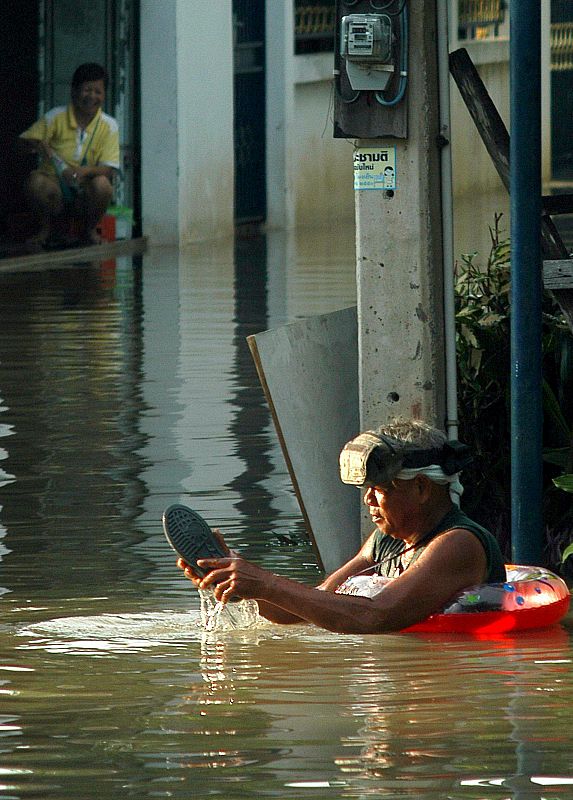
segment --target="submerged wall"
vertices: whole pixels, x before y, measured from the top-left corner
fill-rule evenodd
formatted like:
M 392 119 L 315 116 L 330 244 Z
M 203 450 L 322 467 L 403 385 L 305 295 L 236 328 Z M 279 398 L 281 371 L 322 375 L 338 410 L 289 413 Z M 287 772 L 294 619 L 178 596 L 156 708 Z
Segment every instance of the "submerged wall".
M 205 12 L 205 4 L 199 0 L 141 0 L 141 170 L 143 230 L 153 244 L 186 246 L 192 242 L 231 235 L 233 228 L 233 182 L 234 168 L 233 145 L 233 79 L 232 0 L 218 0 Z
M 141 0 L 141 173 L 143 230 L 153 243 L 184 246 L 193 242 L 232 235 L 234 226 L 233 71 L 233 29 L 232 0 L 220 0 L 209 5 L 209 14 L 201 0 Z M 272 229 L 352 223 L 355 214 L 352 167 L 353 141 L 332 138 L 332 53 L 294 55 L 294 6 L 281 0 L 266 0 L 267 226 Z M 495 212 L 505 212 L 508 231 L 508 198 L 453 81 L 451 102 L 455 229 L 455 255 L 473 250 L 488 251 L 490 226 Z M 509 126 L 509 45 L 506 40 L 463 43 L 451 42 L 451 49 L 466 45 L 501 115 Z M 544 145 L 543 150 L 544 177 L 549 178 L 549 4 L 543 6 Z
M 498 175 L 457 88 L 452 79 L 450 86 L 451 123 L 452 131 L 452 154 L 455 233 L 454 256 L 477 251 L 487 257 L 491 243 L 488 227 L 493 224 L 495 213 L 503 213 L 502 226 L 509 236 L 509 196 Z M 477 69 L 487 90 L 506 126 L 510 130 L 510 46 L 508 40 L 493 41 L 457 42 L 451 37 L 450 50 L 465 47 Z M 541 3 L 542 67 L 542 176 L 545 183 L 551 180 L 551 67 L 550 44 L 550 3 Z
M 296 80 L 294 98 L 294 129 L 292 138 L 293 156 L 293 185 L 296 226 L 316 225 L 325 226 L 352 221 L 354 217 L 353 164 L 353 141 L 333 138 L 332 104 L 333 100 L 332 71 L 332 55 L 325 56 L 296 56 Z
M 351 142 L 333 138 L 332 91 L 333 54 L 329 53 L 294 55 L 294 17 L 291 4 L 286 4 L 281 0 L 267 0 L 267 193 L 268 209 L 267 224 L 269 228 L 286 228 L 314 226 L 322 227 L 343 222 L 352 222 L 354 218 L 354 201 Z

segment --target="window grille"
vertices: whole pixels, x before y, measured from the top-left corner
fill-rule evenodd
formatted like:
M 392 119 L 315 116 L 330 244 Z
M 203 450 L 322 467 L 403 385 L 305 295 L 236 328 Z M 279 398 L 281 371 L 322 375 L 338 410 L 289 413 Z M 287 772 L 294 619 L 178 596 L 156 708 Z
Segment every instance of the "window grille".
M 506 20 L 506 2 L 502 0 L 458 0 L 458 39 L 463 40 L 478 40 L 496 38 L 503 33 L 502 27 Z
M 551 44 L 551 67 L 552 71 L 567 71 L 573 69 L 573 22 L 561 22 L 551 24 L 550 40 Z
M 295 52 L 299 54 L 317 52 L 332 52 L 334 44 L 335 10 L 335 5 L 334 1 L 311 4 L 299 0 L 295 0 Z

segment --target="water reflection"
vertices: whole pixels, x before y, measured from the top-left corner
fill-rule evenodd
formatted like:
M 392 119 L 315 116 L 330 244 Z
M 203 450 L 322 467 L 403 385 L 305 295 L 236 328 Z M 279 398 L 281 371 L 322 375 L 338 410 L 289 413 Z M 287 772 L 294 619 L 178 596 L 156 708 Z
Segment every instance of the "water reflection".
M 2 440 L 7 454 L 3 465 L 14 477 L 2 492 L 2 520 L 7 532 L 3 542 L 12 552 L 4 557 L 3 578 L 14 592 L 66 596 L 80 584 L 85 588 L 118 582 L 132 568 L 125 554 L 125 541 L 136 541 L 139 534 L 132 524 L 138 513 L 146 490 L 140 476 L 142 466 L 138 451 L 144 441 L 137 424 L 141 410 L 139 387 L 141 363 L 141 337 L 137 329 L 140 318 L 140 269 L 129 262 L 111 273 L 108 265 L 87 265 L 82 269 L 0 276 L 0 381 L 5 407 L 3 416 L 9 437 Z M 123 527 L 124 542 L 117 542 L 118 519 Z
M 406 636 L 342 637 L 303 627 L 205 633 L 199 626 L 199 601 L 177 570 L 158 523 L 164 507 L 180 499 L 191 503 L 264 566 L 311 582 L 317 578 L 316 562 L 306 539 L 286 468 L 244 339 L 252 332 L 351 305 L 355 296 L 353 240 L 343 230 L 204 245 L 186 254 L 166 250 L 148 253 L 140 264 L 94 265 L 0 277 L 0 522 L 0 584 L 10 591 L 0 601 L 0 798 L 152 797 L 297 798 L 539 798 L 568 796 L 572 681 L 570 631 L 493 641 Z
M 382 797 L 400 787 L 400 796 L 418 796 L 423 791 L 456 792 L 456 787 L 501 786 L 510 791 L 513 798 L 539 798 L 544 795 L 534 786 L 530 775 L 559 774 L 560 755 L 569 737 L 568 728 L 557 726 L 548 736 L 548 723 L 565 703 L 568 692 L 563 686 L 564 675 L 570 673 L 571 653 L 568 634 L 559 627 L 551 630 L 481 642 L 469 639 L 428 636 L 413 649 L 418 665 L 404 664 L 398 650 L 391 659 L 367 658 L 361 666 L 361 674 L 354 686 L 358 693 L 353 710 L 364 718 L 364 724 L 351 744 L 362 743 L 359 755 L 338 757 L 337 762 L 349 785 L 375 779 Z M 555 693 L 554 702 L 548 703 L 545 693 Z M 484 726 L 484 708 L 491 711 Z
M 267 278 L 267 244 L 265 236 L 252 240 L 238 238 L 235 247 L 235 264 L 234 293 L 235 297 L 234 366 L 235 379 L 231 403 L 235 410 L 230 429 L 233 451 L 243 461 L 243 471 L 228 484 L 238 494 L 236 509 L 248 522 L 250 531 L 254 533 L 268 533 L 269 521 L 276 519 L 278 511 L 273 505 L 273 495 L 264 481 L 273 468 L 271 448 L 270 414 L 265 400 L 257 384 L 256 370 L 247 343 L 247 337 L 268 329 Z

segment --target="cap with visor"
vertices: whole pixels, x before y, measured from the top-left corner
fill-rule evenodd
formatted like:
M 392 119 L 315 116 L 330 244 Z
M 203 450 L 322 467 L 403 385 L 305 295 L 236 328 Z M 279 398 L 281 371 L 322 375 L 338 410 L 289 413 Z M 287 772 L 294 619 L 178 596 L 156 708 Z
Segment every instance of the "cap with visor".
M 417 448 L 406 442 L 372 431 L 366 431 L 348 442 L 340 453 L 340 476 L 344 483 L 360 487 L 384 485 L 399 477 L 400 473 L 407 470 L 404 479 L 412 478 L 417 471 L 424 472 L 431 467 L 438 467 L 443 475 L 447 478 L 455 475 L 472 461 L 470 448 L 457 440 L 447 441 L 440 447 L 428 448 Z

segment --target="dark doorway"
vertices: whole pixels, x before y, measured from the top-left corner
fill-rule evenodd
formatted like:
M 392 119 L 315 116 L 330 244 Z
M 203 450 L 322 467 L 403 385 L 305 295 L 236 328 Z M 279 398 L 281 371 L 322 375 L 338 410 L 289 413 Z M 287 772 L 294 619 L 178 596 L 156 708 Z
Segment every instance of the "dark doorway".
M 3 235 L 11 232 L 8 226 L 17 224 L 15 216 L 24 206 L 22 187 L 28 173 L 35 163 L 35 157 L 25 156 L 18 146 L 18 135 L 36 119 L 38 100 L 38 54 L 39 0 L 15 0 L 0 3 L 0 51 L 2 55 L 0 62 L 0 230 Z
M 19 227 L 26 227 L 26 203 L 22 187 L 29 172 L 38 162 L 34 156 L 25 156 L 18 145 L 18 136 L 42 114 L 54 106 L 69 103 L 70 81 L 74 70 L 81 62 L 96 61 L 105 66 L 110 76 L 105 108 L 119 123 L 122 170 L 116 181 L 115 199 L 118 204 L 134 208 L 137 217 L 139 204 L 138 113 L 138 44 L 137 39 L 139 0 L 3 0 L 0 4 L 0 120 L 0 232 L 8 241 L 19 238 Z
M 136 31 L 138 24 L 138 0 L 43 0 L 45 40 L 40 56 L 43 72 L 40 78 L 40 98 L 45 109 L 69 102 L 69 85 L 74 69 L 82 62 L 95 61 L 105 66 L 110 77 L 106 99 L 105 111 L 115 117 L 119 125 L 122 172 L 116 179 L 115 196 L 118 203 L 132 207 L 135 203 L 134 188 L 136 165 L 134 142 L 135 135 L 134 100 L 136 96 Z
M 554 180 L 567 181 L 573 180 L 573 138 L 571 134 L 571 126 L 573 118 L 573 3 L 569 0 L 553 0 L 551 7 L 551 112 L 552 134 L 552 176 Z
M 235 169 L 235 222 L 239 224 L 261 222 L 266 218 L 265 115 L 265 0 L 233 0 L 234 54 L 234 143 Z

